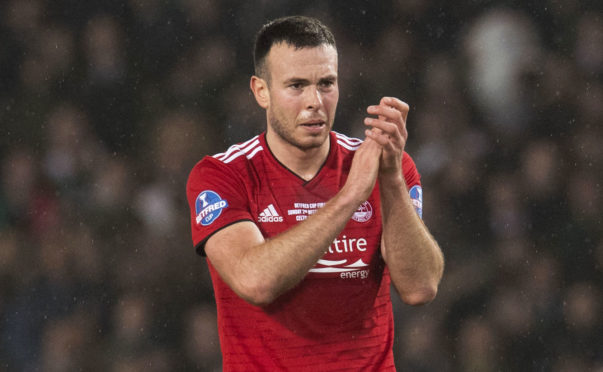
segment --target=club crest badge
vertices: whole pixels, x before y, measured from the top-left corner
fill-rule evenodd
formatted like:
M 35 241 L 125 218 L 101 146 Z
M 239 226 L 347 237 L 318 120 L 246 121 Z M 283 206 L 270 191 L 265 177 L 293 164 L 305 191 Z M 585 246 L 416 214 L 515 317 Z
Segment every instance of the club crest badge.
M 359 222 L 361 223 L 366 222 L 372 217 L 373 213 L 373 209 L 369 201 L 365 201 L 357 210 L 353 215 L 352 218 L 354 221 Z

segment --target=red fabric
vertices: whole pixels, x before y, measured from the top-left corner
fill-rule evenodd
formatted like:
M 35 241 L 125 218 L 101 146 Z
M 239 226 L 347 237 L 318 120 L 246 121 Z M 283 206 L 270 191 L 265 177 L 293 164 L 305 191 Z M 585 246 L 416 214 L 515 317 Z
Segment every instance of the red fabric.
M 300 284 L 267 307 L 256 307 L 239 298 L 224 282 L 208 260 L 218 311 L 218 323 L 225 371 L 276 370 L 394 370 L 393 353 L 393 319 L 390 296 L 390 277 L 380 253 L 381 223 L 379 192 L 376 186 L 369 200 L 361 207 L 323 257 Z M 355 149 L 361 141 L 332 132 L 330 138 L 331 148 L 327 160 L 315 178 L 307 182 L 293 174 L 271 155 L 263 134 L 224 153 L 205 158 L 195 166 L 189 178 L 187 192 L 190 206 L 193 242 L 201 254 L 204 241 L 218 230 L 241 220 L 253 220 L 266 238 L 274 236 L 296 224 L 315 211 L 336 194 L 345 182 Z M 404 153 L 403 168 L 408 188 L 420 184 L 420 178 L 410 156 Z M 213 199 L 214 211 L 220 209 L 218 218 L 199 207 L 212 205 L 198 200 L 202 194 L 203 201 L 210 200 L 209 194 L 220 196 Z M 206 226 L 197 222 L 197 214 L 207 217 Z

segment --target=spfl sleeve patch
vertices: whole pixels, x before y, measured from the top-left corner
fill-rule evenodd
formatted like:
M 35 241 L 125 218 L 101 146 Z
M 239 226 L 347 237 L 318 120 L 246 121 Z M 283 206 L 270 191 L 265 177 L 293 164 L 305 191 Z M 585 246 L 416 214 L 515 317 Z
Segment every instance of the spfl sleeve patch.
M 423 200 L 422 193 L 422 187 L 418 185 L 415 185 L 410 189 L 409 194 L 416 212 L 421 219 L 422 219 Z
M 205 190 L 199 194 L 195 202 L 196 220 L 197 224 L 201 224 L 203 226 L 207 226 L 211 224 L 219 217 L 222 212 L 222 210 L 228 207 L 228 202 L 220 197 L 216 192 L 209 190 Z

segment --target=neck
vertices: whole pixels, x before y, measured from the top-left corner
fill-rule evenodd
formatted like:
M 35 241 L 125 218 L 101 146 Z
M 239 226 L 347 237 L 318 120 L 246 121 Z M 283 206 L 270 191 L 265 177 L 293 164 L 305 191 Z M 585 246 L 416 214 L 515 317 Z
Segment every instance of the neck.
M 301 178 L 307 181 L 312 179 L 318 172 L 326 160 L 328 156 L 330 148 L 330 136 L 325 140 L 321 146 L 309 148 L 301 148 L 287 142 L 280 138 L 269 130 L 266 134 L 266 141 L 272 153 L 278 161 L 291 171 Z

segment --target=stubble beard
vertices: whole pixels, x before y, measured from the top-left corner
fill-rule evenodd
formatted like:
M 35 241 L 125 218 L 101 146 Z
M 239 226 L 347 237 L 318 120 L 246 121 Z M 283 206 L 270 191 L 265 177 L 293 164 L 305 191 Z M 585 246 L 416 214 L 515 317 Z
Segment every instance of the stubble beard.
M 295 127 L 290 128 L 277 118 L 274 111 L 271 110 L 269 117 L 269 125 L 276 135 L 289 144 L 302 150 L 308 150 L 322 146 L 324 142 L 328 136 L 324 137 L 316 137 L 306 143 L 304 143 L 295 138 L 294 133 Z

